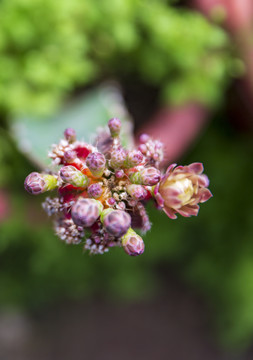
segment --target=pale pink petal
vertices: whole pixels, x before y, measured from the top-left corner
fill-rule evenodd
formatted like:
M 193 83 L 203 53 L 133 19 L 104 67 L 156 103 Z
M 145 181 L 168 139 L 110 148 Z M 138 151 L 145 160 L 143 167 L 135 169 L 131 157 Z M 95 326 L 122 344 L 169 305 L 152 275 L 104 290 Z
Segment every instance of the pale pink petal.
M 181 200 L 176 197 L 172 197 L 168 199 L 166 199 L 165 203 L 171 207 L 174 208 L 180 207 L 182 204 Z
M 173 168 L 174 168 L 178 165 L 175 163 L 171 164 L 167 169 L 165 175 L 166 175 L 172 172 Z
M 197 163 L 193 163 L 188 166 L 189 169 L 196 174 L 201 174 L 203 172 L 204 168 L 202 163 L 201 163 L 195 162 Z
M 209 185 L 209 180 L 207 176 L 203 174 L 204 175 L 199 175 L 198 178 L 198 182 L 199 186 L 206 187 L 210 186 Z
M 179 210 L 176 211 L 181 215 L 185 217 L 196 216 L 198 215 L 199 210 L 199 206 L 197 205 L 192 206 L 188 205 L 187 205 L 183 207 Z
M 165 206 L 163 209 L 163 210 L 169 218 L 174 219 L 178 218 L 177 217 L 174 210 L 170 208 Z
M 203 203 L 204 202 L 205 202 L 211 198 L 213 196 L 210 190 L 208 189 L 200 189 L 199 194 L 200 197 L 199 202 Z
M 163 207 L 164 205 L 164 200 L 160 193 L 158 193 L 155 195 L 155 199 L 157 203 L 160 207 Z
M 181 192 L 179 190 L 172 187 L 168 187 L 167 189 L 166 187 L 160 191 L 161 195 L 165 198 L 164 199 L 171 197 L 175 197 L 178 196 Z

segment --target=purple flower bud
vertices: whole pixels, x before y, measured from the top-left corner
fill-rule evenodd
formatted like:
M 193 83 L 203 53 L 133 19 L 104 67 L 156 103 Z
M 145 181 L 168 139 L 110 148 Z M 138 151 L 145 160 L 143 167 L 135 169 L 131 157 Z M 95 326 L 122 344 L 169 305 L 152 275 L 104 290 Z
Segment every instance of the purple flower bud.
M 142 200 L 146 198 L 147 194 L 147 190 L 141 185 L 130 184 L 132 185 L 128 185 L 126 191 L 127 189 L 127 192 L 133 199 L 138 200 Z
M 91 184 L 88 188 L 88 193 L 89 197 L 94 198 L 98 198 L 102 195 L 103 191 L 102 186 L 98 183 L 93 183 L 95 184 Z
M 159 170 L 153 167 L 147 167 L 138 172 L 136 172 L 131 175 L 130 176 L 130 181 L 135 184 L 139 184 L 144 185 L 151 186 L 155 185 L 160 181 L 161 175 Z
M 67 128 L 64 132 L 64 136 L 66 140 L 70 143 L 73 143 L 76 139 L 76 134 L 75 130 L 71 128 Z
M 76 187 L 82 187 L 84 188 L 88 186 L 89 182 L 89 178 L 80 171 L 73 166 L 69 165 L 67 166 L 63 166 L 60 171 L 60 176 L 62 179 L 64 181 L 71 184 Z
M 74 161 L 76 159 L 77 155 L 75 151 L 73 150 L 69 150 L 65 152 L 64 155 L 64 160 L 66 163 L 70 163 Z
M 147 150 L 147 146 L 144 144 L 140 144 L 138 148 L 140 150 L 142 154 L 146 154 Z
M 114 236 L 118 238 L 122 237 L 127 231 L 131 225 L 131 218 L 129 214 L 124 211 L 120 210 L 118 210 L 106 209 L 101 215 L 101 220 L 107 232 Z
M 27 176 L 24 183 L 25 190 L 31 194 L 36 195 L 46 192 L 46 191 L 55 189 L 57 186 L 57 179 L 55 176 L 46 174 L 41 174 L 37 172 L 33 172 Z
M 127 153 L 125 149 L 121 148 L 117 148 L 119 149 L 112 151 L 111 156 L 110 162 L 110 166 L 115 169 L 119 169 L 122 167 L 124 167 L 124 163 L 125 163 L 127 157 Z
M 86 163 L 89 169 L 94 177 L 100 177 L 102 176 L 105 169 L 106 161 L 105 157 L 102 153 L 96 152 L 94 152 L 89 154 L 86 160 Z
M 76 225 L 82 226 L 85 227 L 89 227 L 93 225 L 100 215 L 102 211 L 103 207 L 103 205 L 98 201 L 94 199 L 80 198 L 82 199 L 77 200 L 77 201 L 72 208 L 71 215 L 72 219 Z
M 109 120 L 108 125 L 110 132 L 112 137 L 115 137 L 119 135 L 121 127 L 121 121 L 117 118 L 113 118 Z
M 147 143 L 150 138 L 150 136 L 149 135 L 144 133 L 145 134 L 141 134 L 139 139 L 140 143 L 144 144 Z
M 138 150 L 133 150 L 128 153 L 127 158 L 125 162 L 125 166 L 128 168 L 131 168 L 136 166 L 140 164 L 142 164 L 141 163 L 143 159 L 143 154 Z
M 122 240 L 122 245 L 124 250 L 128 255 L 133 256 L 141 255 L 144 251 L 145 247 L 143 239 L 137 234 L 135 232 L 131 227 L 123 237 Z
M 123 178 L 125 175 L 124 170 L 119 170 L 115 171 L 115 177 L 121 179 L 119 178 Z
M 125 210 L 126 208 L 126 206 L 124 202 L 122 201 L 120 202 L 118 202 L 116 206 L 117 209 L 120 210 Z
M 109 200 L 108 198 L 106 202 L 108 206 L 114 206 L 116 202 L 116 200 L 112 197 L 109 198 Z

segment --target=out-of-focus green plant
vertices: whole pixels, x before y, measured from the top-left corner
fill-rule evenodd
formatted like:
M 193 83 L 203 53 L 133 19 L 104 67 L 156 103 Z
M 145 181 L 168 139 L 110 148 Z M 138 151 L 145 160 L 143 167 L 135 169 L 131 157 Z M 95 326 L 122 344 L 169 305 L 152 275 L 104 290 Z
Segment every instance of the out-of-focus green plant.
M 154 85 L 161 89 L 161 95 L 165 101 L 177 103 L 189 100 L 197 100 L 211 105 L 220 99 L 227 79 L 230 66 L 227 37 L 221 29 L 209 23 L 198 13 L 173 7 L 168 1 L 160 0 L 150 1 L 140 0 L 63 0 L 59 2 L 51 0 L 1 0 L 0 8 L 0 112 L 9 115 L 32 112 L 37 113 L 50 113 L 68 93 L 77 87 L 89 84 L 96 79 L 103 79 L 107 77 L 129 75 L 136 76 L 146 83 Z

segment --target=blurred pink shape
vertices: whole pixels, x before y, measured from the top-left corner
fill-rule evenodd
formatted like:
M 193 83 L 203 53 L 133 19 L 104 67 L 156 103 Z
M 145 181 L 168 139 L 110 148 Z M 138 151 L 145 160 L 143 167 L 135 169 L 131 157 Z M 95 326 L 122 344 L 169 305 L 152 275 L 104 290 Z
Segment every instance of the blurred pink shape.
M 5 190 L 1 189 L 0 190 L 0 223 L 7 219 L 10 214 L 10 202 L 8 193 Z
M 233 32 L 246 28 L 250 27 L 252 26 L 253 12 L 253 0 L 192 0 L 192 4 L 200 10 L 207 15 L 211 14 L 213 10 L 219 6 L 223 7 L 226 13 L 225 23 L 229 30 Z
M 157 139 L 163 142 L 165 146 L 165 157 L 163 165 L 173 162 L 183 154 L 193 142 L 207 121 L 208 110 L 198 104 L 186 104 L 176 108 L 164 108 L 151 119 L 137 134 L 145 133 L 149 134 L 152 138 Z

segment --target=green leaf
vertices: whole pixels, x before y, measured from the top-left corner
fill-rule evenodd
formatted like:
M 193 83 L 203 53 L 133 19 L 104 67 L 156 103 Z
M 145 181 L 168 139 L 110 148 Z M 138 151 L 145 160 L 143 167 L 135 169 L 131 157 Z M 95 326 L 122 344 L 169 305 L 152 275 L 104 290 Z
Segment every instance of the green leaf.
M 112 117 L 119 117 L 122 122 L 122 141 L 124 146 L 129 147 L 133 146 L 132 122 L 126 108 L 120 91 L 118 87 L 114 85 L 102 85 L 95 89 L 89 91 L 79 97 L 66 105 L 62 110 L 50 117 L 30 118 L 32 117 L 22 117 L 15 119 L 11 128 L 12 135 L 17 143 L 18 148 L 33 162 L 39 167 L 43 168 L 51 162 L 47 157 L 47 152 L 52 144 L 58 142 L 63 136 L 63 132 L 67 127 L 71 127 L 75 129 L 79 140 L 90 142 L 94 139 L 97 129 L 106 126 L 108 121 Z

